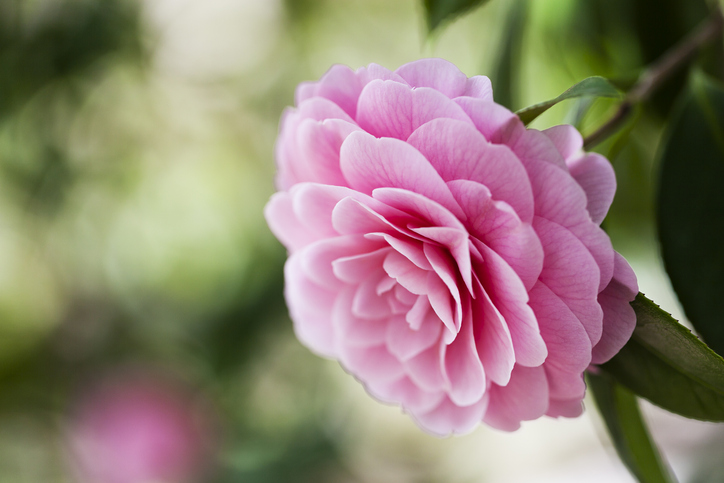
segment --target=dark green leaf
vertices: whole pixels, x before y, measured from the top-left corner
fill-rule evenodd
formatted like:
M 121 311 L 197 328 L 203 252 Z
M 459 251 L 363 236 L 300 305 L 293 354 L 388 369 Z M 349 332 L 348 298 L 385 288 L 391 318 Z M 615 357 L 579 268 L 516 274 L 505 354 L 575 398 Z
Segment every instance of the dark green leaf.
M 502 36 L 498 50 L 499 54 L 496 60 L 490 77 L 493 88 L 495 101 L 511 110 L 516 103 L 519 88 L 518 83 L 519 74 L 518 70 L 520 62 L 524 29 L 528 10 L 528 0 L 514 0 L 511 5 L 506 17 L 505 26 L 502 32 Z
M 637 317 L 637 324 L 632 338 L 616 356 L 601 367 L 623 385 L 638 395 L 665 409 L 689 418 L 711 421 L 724 421 L 724 360 L 668 314 L 641 293 L 632 303 Z
M 593 76 L 585 79 L 576 84 L 557 97 L 553 99 L 521 109 L 516 113 L 525 124 L 528 124 L 550 108 L 560 102 L 568 99 L 589 96 L 596 97 L 619 98 L 623 97 L 622 93 L 605 78 L 597 76 Z
M 490 0 L 424 0 L 423 2 L 426 13 L 426 18 L 429 32 L 433 31 L 443 23 L 463 14 L 471 10 L 488 2 Z
M 673 286 L 690 321 L 710 346 L 720 354 L 724 354 L 724 247 L 722 240 L 724 222 L 724 98 L 724 88 L 700 74 L 695 74 L 691 80 L 689 91 L 675 114 L 661 157 L 661 170 L 658 200 L 658 217 L 659 233 L 664 261 Z
M 676 481 L 657 449 L 648 432 L 639 410 L 636 398 L 633 394 L 606 375 L 595 375 L 591 373 L 587 374 L 588 386 L 592 392 L 597 405 L 606 425 L 618 455 L 634 476 L 642 483 L 664 483 Z

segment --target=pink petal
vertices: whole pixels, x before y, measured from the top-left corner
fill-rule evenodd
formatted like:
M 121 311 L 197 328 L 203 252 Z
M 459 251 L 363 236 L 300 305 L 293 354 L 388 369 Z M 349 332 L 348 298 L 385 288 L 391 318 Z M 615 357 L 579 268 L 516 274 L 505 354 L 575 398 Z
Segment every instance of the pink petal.
M 457 265 L 457 271 L 452 265 L 450 268 L 450 273 L 456 273 L 461 276 L 466 287 L 472 294 L 472 273 L 469 246 L 469 240 L 467 232 L 452 228 L 444 227 L 424 227 L 411 229 L 417 233 L 447 249 Z M 435 246 L 432 244 L 426 243 L 425 246 Z
M 362 86 L 356 74 L 349 67 L 337 64 L 331 67 L 321 78 L 319 82 L 313 83 L 303 83 L 299 85 L 296 91 L 295 100 L 297 105 L 306 100 L 313 97 L 322 97 L 330 100 L 342 108 L 350 117 L 355 118 L 357 100 L 361 91 Z
M 367 133 L 356 131 L 349 135 L 342 145 L 341 152 L 341 168 L 344 176 L 352 188 L 369 195 L 377 188 L 401 188 L 416 193 L 435 201 L 459 217 L 463 218 L 464 214 L 453 198 L 447 186 L 427 160 L 415 149 L 405 142 L 388 138 L 377 139 Z
M 481 400 L 486 389 L 486 379 L 484 370 L 476 349 L 473 333 L 473 322 L 470 309 L 468 305 L 461 329 L 453 342 L 447 346 L 445 354 L 445 375 L 450 385 L 448 393 L 450 400 L 458 406 L 469 406 Z
M 467 87 L 468 79 L 455 65 L 446 60 L 438 58 L 429 58 L 408 63 L 402 66 L 394 72 L 401 76 L 412 88 L 425 87 L 432 88 L 444 94 L 450 99 L 463 95 Z
M 375 200 L 369 199 L 365 201 L 366 195 L 358 194 L 341 199 L 335 206 L 331 214 L 331 223 L 335 231 L 341 234 L 358 234 L 385 233 L 389 234 L 396 233 L 410 234 L 410 231 L 399 227 L 416 220 L 410 216 L 386 206 L 372 206 L 381 204 Z M 393 218 L 392 222 L 387 218 Z
M 547 350 L 539 329 L 537 320 L 533 311 L 528 304 L 528 294 L 520 279 L 501 257 L 480 241 L 474 240 L 475 245 L 482 255 L 483 263 L 476 269 L 483 287 L 496 307 L 504 318 L 510 331 L 515 352 L 516 362 L 520 365 L 533 367 L 542 364 L 547 355 Z
M 545 162 L 550 163 L 563 169 L 567 168 L 563 157 L 552 140 L 542 132 L 534 129 L 526 129 L 516 140 L 511 146 L 516 154 L 524 163 L 533 161 L 536 162 Z
M 594 258 L 599 268 L 599 291 L 603 289 L 609 282 L 613 273 L 613 251 L 608 236 L 592 221 L 586 210 L 587 202 L 585 192 L 566 171 L 550 163 L 532 160 L 525 163 L 533 184 L 536 206 L 536 215 L 563 226 L 581 240 Z
M 407 322 L 404 316 L 394 317 L 388 325 L 386 335 L 386 341 L 389 351 L 400 360 L 404 361 L 413 357 L 419 354 L 430 347 L 439 340 L 442 327 L 438 318 L 433 313 L 429 312 L 418 330 L 413 330 Z
M 583 412 L 583 405 L 580 397 L 568 400 L 563 400 L 551 399 L 549 408 L 545 415 L 552 417 L 558 417 L 575 418 L 580 416 Z
M 592 363 L 601 364 L 607 361 L 620 350 L 631 337 L 636 323 L 636 315 L 629 302 L 633 301 L 638 292 L 638 286 L 635 274 L 621 254 L 615 253 L 615 262 L 614 275 L 612 281 L 599 295 L 599 301 L 603 309 L 603 333 L 600 341 L 594 346 Z
M 285 297 L 294 325 L 295 332 L 300 341 L 316 353 L 328 357 L 336 357 L 335 334 L 332 318 L 333 308 L 337 294 L 324 289 L 307 278 L 300 266 L 300 258 L 295 254 L 290 256 L 285 265 Z
M 427 272 L 427 279 L 426 292 L 431 306 L 446 328 L 443 334 L 443 339 L 445 344 L 449 344 L 455 337 L 459 330 L 460 324 L 459 313 L 456 309 L 457 303 L 452 297 L 447 287 L 437 274 L 433 272 Z
M 446 382 L 443 373 L 443 355 L 445 346 L 438 341 L 429 348 L 415 356 L 403 362 L 406 373 L 413 382 L 422 389 L 429 392 L 436 392 L 446 389 Z
M 513 113 L 504 107 L 490 100 L 471 97 L 459 97 L 454 100 L 473 122 L 478 131 L 491 143 L 513 145 L 514 141 L 525 132 L 525 127 L 518 117 Z
M 340 186 L 346 186 L 346 181 L 341 173 L 340 164 L 340 148 L 342 143 L 351 132 L 359 129 L 356 125 L 337 119 L 328 119 L 320 122 L 305 118 L 300 124 L 296 132 L 297 141 L 295 146 L 297 158 L 295 168 L 297 175 L 297 182 L 309 181 Z
M 441 227 L 448 227 L 453 228 L 466 233 L 465 227 L 460 220 L 445 207 L 433 200 L 417 192 L 398 188 L 377 188 L 372 191 L 372 197 L 382 203 L 413 216 L 419 220 L 428 222 L 430 226 Z
M 552 141 L 564 160 L 568 161 L 573 156 L 580 152 L 583 146 L 583 140 L 581 135 L 577 129 L 570 125 L 565 124 L 552 127 L 543 131 L 542 132 Z
M 537 280 L 543 265 L 543 250 L 539 238 L 529 223 L 523 223 L 513 209 L 506 203 L 492 200 L 490 193 L 485 186 L 472 181 L 462 180 L 448 181 L 448 186 L 459 204 L 467 214 L 468 224 L 472 233 L 502 257 L 518 275 L 527 289 L 531 288 Z
M 515 356 L 512 338 L 507 325 L 503 317 L 493 304 L 488 295 L 478 281 L 476 293 L 478 294 L 476 299 L 472 304 L 473 317 L 478 355 L 483 365 L 487 377 L 496 384 L 503 386 L 508 384 L 515 362 Z
M 589 366 L 591 357 L 591 341 L 582 324 L 565 303 L 542 282 L 538 282 L 529 292 L 530 298 L 529 304 L 533 309 L 537 317 L 541 333 L 548 349 L 548 356 L 544 365 L 572 372 L 581 373 Z
M 340 349 L 340 361 L 347 370 L 355 375 L 359 380 L 373 388 L 380 384 L 392 381 L 397 380 L 404 376 L 404 371 L 401 363 L 389 353 L 386 347 L 383 345 L 375 347 L 355 347 L 347 346 Z
M 318 233 L 301 223 L 295 214 L 293 209 L 294 203 L 291 195 L 286 192 L 276 192 L 264 208 L 264 215 L 271 230 L 279 241 L 292 253 L 317 240 L 320 238 Z
M 385 247 L 375 250 L 359 250 L 363 253 L 352 255 L 349 253 L 342 257 L 338 257 L 331 263 L 333 274 L 338 283 L 342 281 L 352 284 L 358 284 L 375 272 L 381 269 L 384 259 L 390 251 L 390 247 Z M 366 239 L 369 243 L 371 240 Z
M 407 239 L 400 237 L 383 234 L 378 235 L 374 234 L 369 234 L 368 237 L 372 239 L 378 237 L 383 239 L 396 251 L 405 257 L 418 267 L 424 270 L 432 270 L 432 267 L 423 252 L 423 243 L 414 239 Z
M 568 306 L 573 313 L 580 321 L 587 333 L 592 344 L 596 344 L 600 339 L 602 331 L 603 312 L 597 301 L 599 280 L 599 269 L 596 262 L 581 241 L 567 230 L 559 225 L 544 219 L 535 217 L 533 225 L 540 238 L 545 251 L 544 266 L 539 280 L 544 284 Z
M 380 242 L 369 240 L 359 235 L 338 237 L 323 239 L 308 246 L 299 252 L 301 266 L 307 276 L 317 284 L 331 290 L 337 289 L 340 284 L 340 280 L 333 271 L 333 262 L 339 258 L 353 256 L 363 253 L 373 252 L 380 247 Z M 377 272 L 382 273 L 381 263 L 377 265 Z
M 410 261 L 410 259 L 395 251 L 391 251 L 386 256 L 383 263 L 383 268 L 387 274 L 405 288 L 414 294 L 419 295 L 426 295 L 428 286 L 428 275 L 429 271 L 422 269 Z
M 372 347 L 384 344 L 388 321 L 387 319 L 363 319 L 353 313 L 353 306 L 356 293 L 356 287 L 347 286 L 342 288 L 339 292 L 333 307 L 332 317 L 334 329 L 335 345 L 340 353 L 344 352 L 348 347 Z
M 363 129 L 377 137 L 390 137 L 405 141 L 413 131 L 423 124 L 433 119 L 443 117 L 461 120 L 470 122 L 467 116 L 460 107 L 440 92 L 430 88 L 424 87 L 413 89 L 397 82 L 375 80 L 366 85 L 358 99 L 357 122 Z
M 423 250 L 428 260 L 433 268 L 433 272 L 428 272 L 428 284 L 437 277 L 442 281 L 447 289 L 446 293 L 452 297 L 454 305 L 453 310 L 454 315 L 455 333 L 459 331 L 463 316 L 462 303 L 460 291 L 457 285 L 457 279 L 454 265 L 448 254 L 441 248 L 431 244 L 423 244 Z M 434 300 L 436 300 L 437 282 L 432 286 L 428 285 L 428 296 L 434 309 L 435 309 Z
M 372 387 L 367 387 L 373 396 L 385 402 L 392 403 L 402 404 L 404 409 L 413 413 L 425 413 L 437 407 L 446 396 L 444 392 L 440 391 L 434 392 L 428 392 L 421 389 L 407 377 L 403 377 L 395 381 L 383 383 L 377 383 Z
M 390 307 L 386 299 L 377 294 L 377 285 L 383 277 L 387 278 L 381 269 L 378 274 L 373 274 L 356 287 L 351 309 L 353 315 L 362 319 L 379 319 L 388 317 L 391 313 Z
M 312 119 L 316 121 L 323 121 L 327 119 L 339 119 L 352 124 L 356 124 L 353 118 L 348 115 L 342 108 L 330 100 L 319 97 L 314 97 L 305 100 L 297 105 L 296 114 L 302 119 Z M 282 132 L 286 130 L 286 125 L 282 125 Z
M 532 221 L 534 207 L 532 187 L 526 171 L 521 162 L 507 146 L 490 144 L 470 123 L 446 119 L 435 119 L 419 127 L 410 137 L 408 142 L 422 153 L 445 181 L 460 180 L 476 181 L 486 186 L 490 191 L 495 199 L 505 201 L 515 209 L 519 217 L 525 221 Z
M 419 330 L 431 312 L 432 308 L 426 295 L 417 296 L 417 299 L 406 314 L 405 318 L 412 330 Z M 435 321 L 439 320 L 435 315 Z
M 506 386 L 493 385 L 490 389 L 489 404 L 484 419 L 486 423 L 495 428 L 507 431 L 513 431 L 519 428 L 521 421 L 537 419 L 548 411 L 549 401 L 548 385 L 543 367 L 527 367 L 516 365 L 511 375 L 510 383 Z
M 544 363 L 545 374 L 547 378 L 550 396 L 551 398 L 566 399 L 571 399 L 575 398 L 582 400 L 585 394 L 586 386 L 583 379 L 583 372 L 566 371 Z
M 407 85 L 406 81 L 397 74 L 375 63 L 371 63 L 365 68 L 359 68 L 356 73 L 362 84 L 366 85 L 374 80 L 389 80 L 401 83 L 402 84 Z
M 587 199 L 587 209 L 593 222 L 600 225 L 606 215 L 615 195 L 616 187 L 616 180 L 613 168 L 608 160 L 602 156 L 595 153 L 589 153 L 581 157 L 575 159 L 568 163 L 571 174 L 586 193 Z
M 468 79 L 465 91 L 460 95 L 478 98 L 487 101 L 493 101 L 493 92 L 491 82 L 489 78 L 485 76 L 474 76 Z
M 464 434 L 470 432 L 479 424 L 488 405 L 487 396 L 474 404 L 463 407 L 458 406 L 448 398 L 443 399 L 441 403 L 433 410 L 426 413 L 412 413 L 412 416 L 421 428 L 437 436 L 446 436 L 451 434 Z

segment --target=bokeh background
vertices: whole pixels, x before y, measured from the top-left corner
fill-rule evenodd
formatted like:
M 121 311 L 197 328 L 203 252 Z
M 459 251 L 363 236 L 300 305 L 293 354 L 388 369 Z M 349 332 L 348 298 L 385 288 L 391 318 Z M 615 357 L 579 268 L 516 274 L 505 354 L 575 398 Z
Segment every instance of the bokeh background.
M 517 109 L 555 96 L 586 76 L 603 74 L 624 87 L 631 85 L 643 66 L 655 59 L 707 16 L 704 0 L 495 0 L 427 38 L 420 1 L 412 0 L 0 0 L 0 483 L 70 482 L 93 483 L 372 482 L 633 482 L 616 458 L 592 402 L 581 419 L 531 421 L 511 435 L 482 427 L 466 436 L 440 440 L 423 433 L 398 408 L 378 404 L 334 362 L 317 358 L 295 340 L 282 298 L 284 250 L 267 229 L 261 210 L 274 189 L 274 147 L 279 117 L 301 81 L 318 79 L 334 62 L 359 67 L 375 62 L 391 69 L 419 57 L 438 56 L 456 63 L 467 75 L 491 75 L 497 100 Z M 618 173 L 619 193 L 604 227 L 638 273 L 641 290 L 679 318 L 684 319 L 659 260 L 653 214 L 657 149 L 665 119 L 685 81 L 684 72 L 637 112 L 621 133 L 597 148 L 611 159 Z M 678 418 L 643 404 L 652 432 L 683 482 L 724 482 L 720 448 L 724 438 L 722 427 Z M 570 121 L 588 133 L 612 113 L 612 101 L 561 103 L 536 121 L 537 128 Z M 721 78 L 719 43 L 701 54 L 699 64 Z

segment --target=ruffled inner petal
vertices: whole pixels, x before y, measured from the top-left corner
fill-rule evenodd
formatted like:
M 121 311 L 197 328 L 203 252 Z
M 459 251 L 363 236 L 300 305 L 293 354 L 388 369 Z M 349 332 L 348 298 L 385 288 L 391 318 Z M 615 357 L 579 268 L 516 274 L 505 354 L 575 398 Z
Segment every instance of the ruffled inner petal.
M 377 188 L 401 188 L 421 195 L 437 202 L 458 217 L 464 216 L 445 183 L 421 153 L 405 142 L 389 138 L 378 139 L 361 131 L 355 131 L 346 138 L 342 145 L 340 157 L 342 173 L 352 188 L 369 195 Z
M 469 228 L 471 233 L 500 255 L 515 271 L 521 279 L 526 289 L 530 289 L 535 283 L 542 269 L 543 263 L 543 249 L 540 241 L 532 226 L 528 223 L 522 222 L 515 211 L 507 203 L 493 200 L 489 191 L 486 187 L 473 181 L 461 180 L 447 182 L 451 191 L 460 205 L 467 214 Z
M 482 255 L 483 262 L 479 263 L 474 263 L 475 271 L 480 278 L 480 282 L 494 304 L 504 318 L 510 331 L 515 352 L 516 362 L 520 365 L 532 367 L 541 365 L 544 361 L 548 352 L 540 332 L 535 314 L 528 304 L 528 294 L 520 279 L 510 267 L 492 250 L 480 241 L 473 239 L 474 244 Z

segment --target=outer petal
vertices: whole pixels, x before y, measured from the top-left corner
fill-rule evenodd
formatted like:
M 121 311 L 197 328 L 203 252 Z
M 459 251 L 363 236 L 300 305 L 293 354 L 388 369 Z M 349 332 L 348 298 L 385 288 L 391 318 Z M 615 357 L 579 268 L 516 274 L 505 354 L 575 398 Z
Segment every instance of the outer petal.
M 613 200 L 616 189 L 616 180 L 613 168 L 607 159 L 595 153 L 589 153 L 569 162 L 568 164 L 571 174 L 586 193 L 587 199 L 587 209 L 593 222 L 600 225 L 607 213 Z
M 437 436 L 446 436 L 452 434 L 464 434 L 473 430 L 480 422 L 488 404 L 487 397 L 470 406 L 462 407 L 458 406 L 448 398 L 443 399 L 441 403 L 433 410 L 422 414 L 412 413 L 413 417 L 422 428 Z
M 490 399 L 488 409 L 483 420 L 494 428 L 509 431 L 513 431 L 519 428 L 521 421 L 536 419 L 545 414 L 549 406 L 549 398 L 548 385 L 545 373 L 542 367 L 525 367 L 517 365 L 512 373 L 510 383 L 506 386 L 493 385 L 490 390 Z
M 602 310 L 597 300 L 599 275 L 597 264 L 583 244 L 567 230 L 556 224 L 541 218 L 535 218 L 534 226 L 543 244 L 545 254 L 543 270 L 541 274 L 540 281 L 565 303 L 580 321 L 588 334 L 592 344 L 596 343 L 601 339 L 603 314 Z
M 357 101 L 363 86 L 355 72 L 346 66 L 337 64 L 331 67 L 322 77 L 319 82 L 313 83 L 302 83 L 297 88 L 295 96 L 296 104 L 300 104 L 304 101 L 313 97 L 320 97 L 328 99 L 336 104 L 346 112 L 350 117 L 355 118 Z
M 467 76 L 460 71 L 455 65 L 443 59 L 437 58 L 432 59 L 423 59 L 405 64 L 395 71 L 399 75 L 413 88 L 420 87 L 429 87 L 441 92 L 450 98 L 458 97 L 464 92 L 467 84 Z
M 471 124 L 449 119 L 436 119 L 421 126 L 410 137 L 408 142 L 422 153 L 445 181 L 458 180 L 466 180 L 475 181 L 484 185 L 489 189 L 495 199 L 505 201 L 515 209 L 521 219 L 530 222 L 534 213 L 533 193 L 530 181 L 525 169 L 520 161 L 507 146 L 490 144 Z
M 583 141 L 581 134 L 573 126 L 567 125 L 558 125 L 542 131 L 552 141 L 564 160 L 568 161 L 582 149 Z
M 298 254 L 292 254 L 285 265 L 285 297 L 297 336 L 307 347 L 321 355 L 329 357 L 336 357 L 335 332 L 332 320 L 333 315 L 336 293 L 325 289 L 311 281 L 303 272 Z
M 636 316 L 629 302 L 633 301 L 638 291 L 638 286 L 635 275 L 625 259 L 619 254 L 615 252 L 615 261 L 614 276 L 611 282 L 599 296 L 599 301 L 603 309 L 604 316 L 603 323 L 603 333 L 601 339 L 593 349 L 593 364 L 600 364 L 607 361 L 617 353 L 630 338 L 635 327 Z
M 468 117 L 458 105 L 440 92 L 430 88 L 423 87 L 413 90 L 408 86 L 392 81 L 382 81 L 376 80 L 369 83 L 363 90 L 358 101 L 357 122 L 364 130 L 378 137 L 392 137 L 405 141 L 413 131 L 426 122 L 436 118 L 443 117 L 461 120 L 470 122 Z
M 467 97 L 462 97 L 456 98 L 455 102 L 459 105 L 472 121 L 475 126 L 485 137 L 490 142 L 497 144 L 506 144 L 510 146 L 525 132 L 525 127 L 518 117 L 513 113 L 504 107 L 489 100 Z

